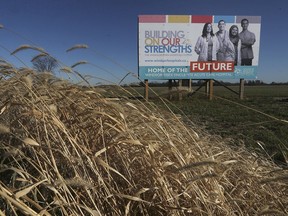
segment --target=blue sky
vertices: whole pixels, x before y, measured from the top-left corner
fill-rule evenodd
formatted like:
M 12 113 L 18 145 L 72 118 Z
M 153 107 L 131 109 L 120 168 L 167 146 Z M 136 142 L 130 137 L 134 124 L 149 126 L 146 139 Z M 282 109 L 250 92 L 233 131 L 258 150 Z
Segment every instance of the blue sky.
M 9 53 L 24 44 L 36 45 L 43 48 L 65 65 L 70 66 L 81 60 L 87 60 L 90 64 L 77 66 L 77 70 L 84 74 L 89 74 L 113 82 L 118 82 L 129 71 L 137 74 L 137 16 L 145 14 L 198 15 L 242 15 L 261 16 L 261 36 L 258 79 L 268 82 L 288 82 L 288 74 L 287 43 L 288 27 L 288 0 L 280 0 L 267 1 L 259 0 L 235 0 L 231 1 L 223 0 L 207 0 L 203 1 L 195 0 L 91 0 L 2 0 L 0 10 L 0 22 L 4 27 L 0 32 L 0 57 L 19 67 L 24 65 Z M 32 50 L 24 50 L 16 54 L 27 66 L 31 66 L 30 60 L 38 53 Z M 79 49 L 67 53 L 66 50 L 76 44 L 87 44 L 90 49 Z M 127 81 L 138 81 L 132 77 L 128 77 Z M 102 81 L 97 79 L 93 82 Z

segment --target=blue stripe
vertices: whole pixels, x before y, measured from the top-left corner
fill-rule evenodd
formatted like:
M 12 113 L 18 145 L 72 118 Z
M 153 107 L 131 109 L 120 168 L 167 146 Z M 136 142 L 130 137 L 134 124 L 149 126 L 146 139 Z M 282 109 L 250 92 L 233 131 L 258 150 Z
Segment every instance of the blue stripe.
M 224 20 L 226 24 L 227 23 L 235 23 L 236 19 L 236 17 L 234 16 L 214 16 L 214 23 L 218 23 L 220 20 Z
M 235 71 L 233 72 L 218 72 L 220 73 L 215 72 L 211 73 L 207 72 L 192 73 L 190 72 L 190 68 L 187 66 L 143 66 L 139 67 L 139 78 L 145 80 L 143 79 L 154 80 L 158 80 L 181 79 L 216 79 L 220 80 L 225 79 L 241 79 L 239 78 L 248 79 L 256 79 L 257 77 L 257 70 L 258 66 L 235 66 Z

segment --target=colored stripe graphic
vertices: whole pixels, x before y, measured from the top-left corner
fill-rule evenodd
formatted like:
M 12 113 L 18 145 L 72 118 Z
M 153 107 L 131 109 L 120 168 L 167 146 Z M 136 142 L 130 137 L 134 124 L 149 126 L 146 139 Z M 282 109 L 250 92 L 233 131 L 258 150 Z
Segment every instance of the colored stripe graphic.
M 236 23 L 241 23 L 242 18 L 243 19 L 247 19 L 249 22 L 250 23 L 261 23 L 261 16 L 236 16 Z
M 190 16 L 188 15 L 169 15 L 168 18 L 168 23 L 190 23 Z
M 192 15 L 192 17 L 191 22 L 194 23 L 212 23 L 213 19 L 213 16 L 201 15 L 202 16 L 196 15 L 197 16 Z
M 166 21 L 166 15 L 139 15 L 138 17 L 139 23 L 165 23 Z
M 227 23 L 235 23 L 235 16 L 214 16 L 214 23 L 218 23 L 220 20 L 224 20 L 226 24 Z

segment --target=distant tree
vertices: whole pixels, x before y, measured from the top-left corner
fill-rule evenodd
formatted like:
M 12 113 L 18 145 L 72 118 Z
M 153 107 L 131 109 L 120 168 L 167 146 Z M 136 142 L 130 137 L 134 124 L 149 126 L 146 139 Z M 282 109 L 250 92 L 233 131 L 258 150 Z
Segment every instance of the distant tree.
M 31 60 L 33 67 L 36 71 L 41 72 L 49 72 L 54 73 L 55 69 L 59 66 L 57 60 L 54 58 L 48 55 L 39 55 L 35 57 Z

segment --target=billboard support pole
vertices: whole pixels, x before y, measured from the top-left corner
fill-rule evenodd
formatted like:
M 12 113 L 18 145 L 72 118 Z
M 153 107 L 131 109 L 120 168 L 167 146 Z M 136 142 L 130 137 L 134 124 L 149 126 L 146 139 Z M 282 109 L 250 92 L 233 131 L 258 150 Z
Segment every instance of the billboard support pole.
M 212 100 L 213 98 L 213 90 L 214 92 L 213 86 L 214 80 L 212 79 L 210 79 L 208 83 L 209 83 L 209 100 Z
M 169 96 L 169 100 L 172 100 L 172 88 L 173 84 L 172 86 L 172 80 L 170 79 L 169 78 L 168 83 Z
M 245 82 L 243 78 L 241 78 L 240 81 L 239 92 L 239 96 L 240 100 L 243 100 L 244 96 L 244 84 Z
M 182 80 L 178 80 L 178 93 L 179 91 L 178 95 L 179 101 L 181 101 L 183 97 L 182 96 Z
M 214 80 L 214 82 L 224 87 L 237 95 L 239 95 L 239 92 L 236 91 L 230 88 L 224 84 L 216 80 Z
M 192 79 L 189 79 L 189 83 L 188 86 L 189 84 L 188 88 L 188 92 L 192 92 Z
M 209 80 L 206 80 L 206 81 L 205 85 L 206 83 L 205 88 L 205 93 L 208 97 L 209 91 Z
M 148 100 L 148 94 L 149 86 L 148 81 L 146 78 L 144 82 L 145 86 L 144 97 L 147 102 Z
M 206 81 L 204 82 L 196 89 L 195 90 L 188 93 L 188 97 L 189 97 L 195 94 L 196 93 L 205 85 L 205 90 L 206 92 L 207 84 L 208 80 L 204 80 Z M 208 95 L 208 94 L 209 93 L 205 94 Z

